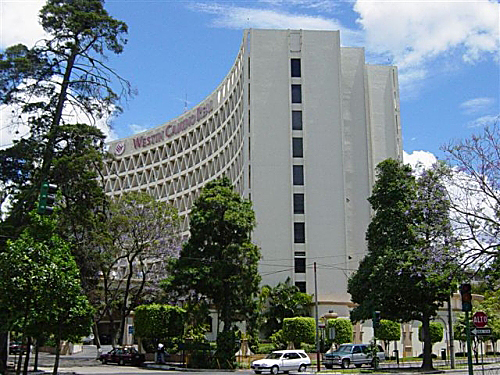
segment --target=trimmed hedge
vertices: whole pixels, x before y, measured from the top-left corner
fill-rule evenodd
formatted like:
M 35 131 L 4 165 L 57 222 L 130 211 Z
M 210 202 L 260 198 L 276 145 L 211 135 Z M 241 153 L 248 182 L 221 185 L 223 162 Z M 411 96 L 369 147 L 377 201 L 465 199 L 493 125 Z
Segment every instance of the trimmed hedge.
M 288 342 L 293 342 L 295 348 L 300 348 L 302 343 L 306 343 L 311 344 L 315 342 L 315 334 L 316 328 L 315 323 L 315 319 L 311 317 L 296 317 L 294 318 L 285 318 L 283 322 L 283 338 Z
M 184 322 L 186 311 L 180 307 L 161 304 L 139 305 L 135 310 L 135 320 L 134 318 L 135 332 L 136 336 L 144 339 L 153 341 L 155 345 L 161 341 L 167 341 L 168 338 L 183 336 Z

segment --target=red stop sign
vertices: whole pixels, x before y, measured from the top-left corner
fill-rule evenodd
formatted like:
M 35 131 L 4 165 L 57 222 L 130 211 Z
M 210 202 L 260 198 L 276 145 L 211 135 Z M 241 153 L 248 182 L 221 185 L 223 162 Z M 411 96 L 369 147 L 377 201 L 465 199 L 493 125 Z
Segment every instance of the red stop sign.
M 484 312 L 479 311 L 473 314 L 473 324 L 478 328 L 484 328 L 488 321 L 488 317 L 487 316 Z

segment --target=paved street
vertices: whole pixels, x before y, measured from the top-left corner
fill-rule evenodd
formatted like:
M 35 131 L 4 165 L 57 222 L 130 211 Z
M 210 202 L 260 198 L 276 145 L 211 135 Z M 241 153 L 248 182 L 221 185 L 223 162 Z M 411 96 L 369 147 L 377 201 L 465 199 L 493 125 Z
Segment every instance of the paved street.
M 97 354 L 97 350 L 95 346 L 91 345 L 85 345 L 82 352 L 71 355 L 61 356 L 59 370 L 59 374 L 63 375 L 123 375 L 146 374 L 187 374 L 202 374 L 227 375 L 229 371 L 205 370 L 181 369 L 176 369 L 166 366 L 162 369 L 142 368 L 131 366 L 103 365 L 100 361 L 96 360 Z M 47 353 L 40 353 L 39 358 L 39 370 L 51 375 L 55 356 Z M 410 373 L 409 364 L 401 364 L 399 368 L 394 364 L 385 363 L 382 368 L 386 370 L 390 369 L 392 374 L 406 374 Z M 500 375 L 500 364 L 498 363 L 493 365 L 485 366 L 484 375 Z M 467 369 L 464 368 L 456 370 L 449 370 L 445 373 L 456 375 L 467 374 Z M 474 366 L 474 373 L 478 375 L 483 375 L 482 366 Z M 253 371 L 247 370 L 236 370 L 235 372 L 242 375 L 253 374 Z M 12 367 L 16 357 L 13 355 L 9 355 L 9 363 Z M 309 367 L 308 373 L 312 374 L 316 372 L 316 366 Z M 103 346 L 103 352 L 110 350 L 112 346 Z M 436 366 L 444 361 L 434 360 Z M 32 370 L 33 358 L 32 356 L 30 368 Z M 419 366 L 413 362 L 412 367 Z M 458 364 L 464 360 L 457 360 Z M 328 372 L 335 373 L 335 370 Z

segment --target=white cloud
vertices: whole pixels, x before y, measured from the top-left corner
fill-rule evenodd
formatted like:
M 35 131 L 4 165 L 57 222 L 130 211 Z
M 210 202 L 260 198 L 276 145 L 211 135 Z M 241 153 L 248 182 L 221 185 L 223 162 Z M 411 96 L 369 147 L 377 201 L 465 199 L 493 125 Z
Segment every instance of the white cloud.
M 361 17 L 357 20 L 364 30 L 368 50 L 389 56 L 400 71 L 400 82 L 404 91 L 405 84 L 425 78 L 428 74 L 429 69 L 434 69 L 437 58 L 442 57 L 446 58 L 454 52 L 459 52 L 466 63 L 474 63 L 489 54 L 496 58 L 500 48 L 499 13 L 500 5 L 496 2 L 485 0 L 466 1 L 446 0 L 439 1 L 429 0 L 414 1 L 394 0 L 390 1 L 370 0 L 358 0 L 353 8 Z
M 483 112 L 491 108 L 495 102 L 494 98 L 483 97 L 481 98 L 477 98 L 466 101 L 460 104 L 460 108 L 462 109 L 465 114 L 474 114 L 479 112 Z
M 482 127 L 491 126 L 495 124 L 500 122 L 500 115 L 487 115 L 478 118 L 474 120 L 467 123 L 467 127 L 471 128 L 476 127 Z
M 426 1 L 410 2 L 401 0 L 387 1 L 365 0 L 358 0 L 353 8 L 361 15 L 358 21 L 366 32 L 367 43 L 373 48 L 381 52 L 390 52 L 394 58 L 395 63 L 402 68 L 420 65 L 428 59 L 436 56 L 457 47 L 464 47 L 463 54 L 464 60 L 474 61 L 480 58 L 483 53 L 497 53 L 500 46 L 499 35 L 499 4 L 486 0 L 459 2 L 454 0 L 442 1 Z
M 20 0 L 14 1 L 0 0 L 0 48 L 4 48 L 16 44 L 21 43 L 31 47 L 39 40 L 47 36 L 38 22 L 38 14 L 45 1 L 41 0 Z
M 30 128 L 28 125 L 28 115 L 21 112 L 21 107 L 14 105 L 2 105 L 0 108 L 0 149 L 6 148 L 12 145 L 14 140 L 29 136 L 30 132 Z M 102 131 L 106 137 L 107 142 L 117 139 L 116 133 L 111 129 L 110 124 L 113 115 L 100 118 L 92 118 L 79 107 L 68 105 L 63 108 L 63 121 L 66 123 L 81 123 L 93 125 Z M 34 96 L 28 101 L 34 103 L 40 101 L 46 101 L 46 99 Z M 46 86 L 54 84 L 51 82 L 38 82 L 39 85 L 45 84 Z
M 245 7 L 229 6 L 210 3 L 199 3 L 193 8 L 203 12 L 213 14 L 217 16 L 213 22 L 213 26 L 227 28 L 234 28 L 238 29 L 243 28 L 282 29 L 308 29 L 312 30 L 323 29 L 336 30 L 341 27 L 336 21 L 322 17 L 302 14 L 293 14 L 283 11 L 279 11 L 271 9 L 264 9 Z
M 500 4 L 494 1 L 484 0 L 465 1 L 447 0 L 436 1 L 432 0 L 409 1 L 401 0 L 358 0 L 352 3 L 346 2 L 343 6 L 352 5 L 353 12 L 358 12 L 357 27 L 348 28 L 340 20 L 344 10 L 339 9 L 339 2 L 324 0 L 259 0 L 248 6 L 235 6 L 222 2 L 202 2 L 191 5 L 192 9 L 214 15 L 212 25 L 216 27 L 241 29 L 246 28 L 340 30 L 343 46 L 365 46 L 369 63 L 398 65 L 399 71 L 399 80 L 401 91 L 407 99 L 416 96 L 430 76 L 430 72 L 445 71 L 456 68 L 457 55 L 462 62 L 473 63 L 491 57 L 498 59 L 498 51 L 500 47 Z
M 144 125 L 132 124 L 130 126 L 129 124 L 129 129 L 134 133 L 132 134 L 137 134 L 145 131 L 151 129 L 150 127 Z
M 4 105 L 0 107 L 0 150 L 12 146 L 14 140 L 29 136 L 30 132 L 30 129 L 27 124 L 27 117 L 24 115 L 19 116 L 16 111 L 12 109 L 12 107 Z M 118 139 L 118 137 L 114 130 L 109 125 L 111 118 L 107 117 L 104 117 L 93 122 L 88 119 L 81 111 L 77 110 L 67 111 L 64 116 L 67 123 L 82 123 L 91 124 L 91 123 L 102 131 L 106 137 L 106 142 L 109 142 Z
M 338 3 L 334 1 L 294 0 L 290 1 L 276 0 L 261 0 L 252 6 L 244 7 L 229 5 L 222 3 L 215 3 L 201 2 L 190 6 L 193 10 L 214 15 L 215 17 L 211 24 L 215 27 L 237 29 L 255 28 L 260 29 L 294 29 L 317 30 L 340 30 L 342 44 L 348 46 L 361 45 L 363 37 L 359 31 L 347 28 L 337 19 L 325 14 L 331 12 L 338 7 Z
M 403 162 L 410 165 L 417 175 L 421 174 L 423 170 L 431 168 L 437 161 L 436 156 L 430 152 L 426 151 L 414 151 L 410 154 L 404 151 L 403 152 Z
M 490 223 L 496 223 L 495 214 L 496 210 L 498 193 L 494 189 L 495 185 L 487 180 L 483 181 L 494 190 L 485 189 L 469 174 L 455 167 L 451 169 L 452 173 L 448 176 L 444 176 L 442 181 L 448 193 L 451 205 L 450 216 L 454 230 L 454 235 L 462 240 L 462 248 L 464 252 L 463 261 L 468 262 L 476 256 L 477 260 L 476 265 L 482 266 L 485 258 L 480 256 L 481 250 L 498 241 L 497 226 Z M 416 176 L 421 175 L 423 171 L 430 168 L 437 162 L 437 158 L 431 153 L 426 151 L 415 151 L 411 154 L 403 153 L 404 163 L 410 164 Z M 475 213 L 474 233 L 471 232 L 470 221 L 472 217 L 463 213 Z
M 310 9 L 318 11 L 331 12 L 338 8 L 339 3 L 334 1 L 328 0 L 259 0 L 260 3 L 272 5 L 277 6 L 285 6 L 289 7 Z

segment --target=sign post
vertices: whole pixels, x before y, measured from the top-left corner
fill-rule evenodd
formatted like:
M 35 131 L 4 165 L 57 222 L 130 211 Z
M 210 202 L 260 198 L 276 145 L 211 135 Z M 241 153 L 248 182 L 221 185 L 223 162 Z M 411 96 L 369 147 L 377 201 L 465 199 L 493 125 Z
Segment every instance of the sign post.
M 477 337 L 478 336 L 490 336 L 491 334 L 491 328 L 484 328 L 488 322 L 488 318 L 486 314 L 481 311 L 475 312 L 472 318 L 475 328 L 470 332 Z M 483 373 L 484 373 L 484 365 L 483 346 L 481 343 L 481 353 Z

